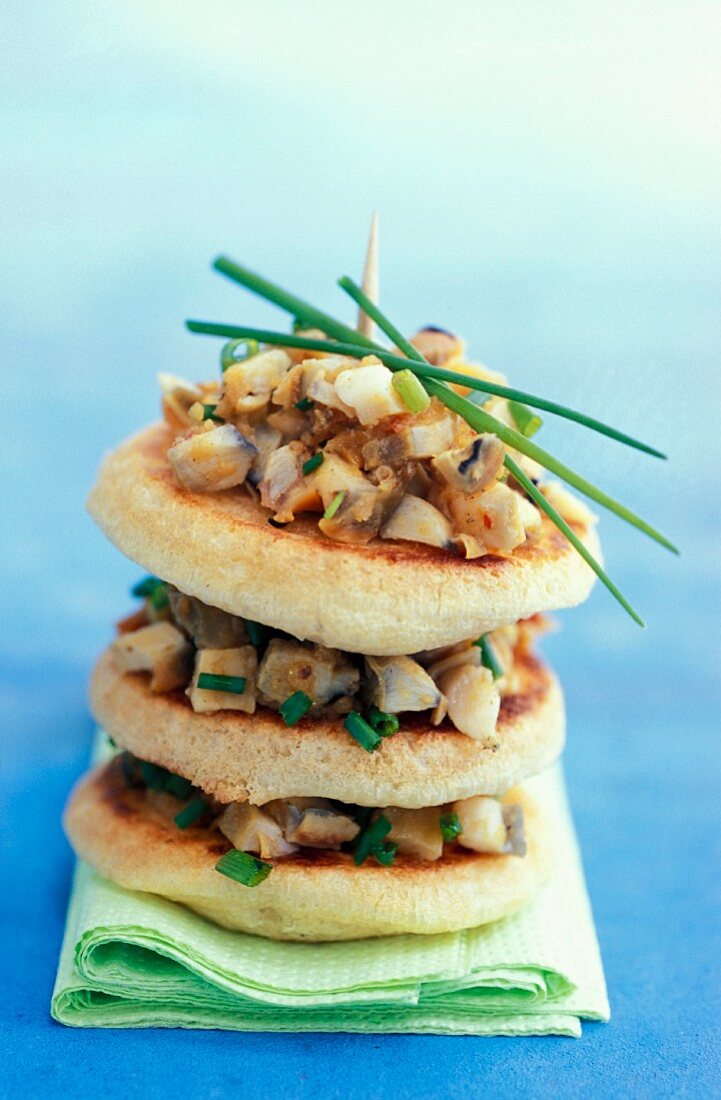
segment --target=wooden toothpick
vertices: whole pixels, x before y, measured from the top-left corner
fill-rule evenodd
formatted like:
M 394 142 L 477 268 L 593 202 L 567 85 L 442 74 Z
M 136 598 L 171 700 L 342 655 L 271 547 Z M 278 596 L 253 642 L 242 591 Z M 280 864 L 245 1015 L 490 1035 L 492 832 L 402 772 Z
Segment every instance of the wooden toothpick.
M 362 289 L 366 295 L 374 304 L 378 304 L 379 290 L 378 244 L 378 220 L 377 213 L 373 211 L 371 223 L 362 282 Z M 357 329 L 360 333 L 370 339 L 375 339 L 375 323 L 361 308 L 358 315 Z

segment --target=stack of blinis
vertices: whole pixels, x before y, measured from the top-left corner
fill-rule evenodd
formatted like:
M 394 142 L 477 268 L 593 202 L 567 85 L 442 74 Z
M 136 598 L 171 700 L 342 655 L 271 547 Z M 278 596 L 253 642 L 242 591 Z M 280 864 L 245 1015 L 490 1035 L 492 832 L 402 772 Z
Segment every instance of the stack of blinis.
M 92 711 L 119 751 L 78 783 L 66 811 L 66 829 L 78 855 L 116 884 L 172 899 L 224 927 L 282 940 L 320 941 L 458 930 L 498 920 L 529 902 L 553 867 L 554 836 L 523 783 L 556 761 L 564 745 L 564 704 L 557 679 L 534 650 L 548 611 L 585 600 L 594 580 L 591 569 L 502 466 L 506 448 L 497 438 L 480 435 L 434 398 L 414 407 L 380 361 L 263 346 L 230 363 L 218 381 L 196 384 L 163 375 L 163 420 L 123 443 L 103 464 L 88 507 L 114 546 L 150 574 L 134 588 L 139 602 L 95 667 L 91 688 Z M 438 330 L 423 330 L 414 338 L 428 361 L 483 376 L 484 368 L 468 363 L 461 342 Z M 539 485 L 594 556 L 600 555 L 592 515 L 556 484 Z M 516 453 L 535 485 L 540 471 Z M 505 400 L 493 398 L 495 415 L 508 415 Z

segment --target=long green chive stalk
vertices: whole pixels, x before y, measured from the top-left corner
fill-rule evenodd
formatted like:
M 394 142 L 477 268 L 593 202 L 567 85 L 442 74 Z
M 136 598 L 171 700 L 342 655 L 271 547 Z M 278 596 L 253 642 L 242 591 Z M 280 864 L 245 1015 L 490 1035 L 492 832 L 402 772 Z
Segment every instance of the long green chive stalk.
M 563 405 L 515 388 L 501 385 L 470 375 L 429 364 L 422 360 L 416 359 L 411 369 L 421 378 L 432 378 L 452 384 L 457 384 L 485 395 L 499 396 L 511 401 L 518 401 L 577 423 L 607 437 L 648 454 L 663 459 L 667 457 L 664 453 L 598 420 Z M 251 336 L 263 343 L 360 358 L 372 353 L 394 372 L 409 369 L 408 359 L 369 342 L 363 344 L 326 340 L 252 327 L 188 319 L 186 326 L 192 333 L 225 337 L 233 336 L 239 339 Z
M 533 459 L 597 503 L 607 508 L 673 552 L 679 551 L 668 539 L 630 510 L 536 445 L 525 435 L 506 425 L 448 386 L 451 382 L 527 404 L 565 417 L 652 455 L 665 458 L 661 452 L 585 415 L 514 389 L 432 366 L 351 279 L 344 277 L 338 283 L 408 358 L 393 355 L 373 341 L 298 297 L 222 255 L 213 262 L 215 269 L 251 291 L 285 309 L 301 324 L 318 328 L 340 343 L 274 333 L 264 330 L 194 321 L 186 322 L 190 331 L 242 339 L 255 339 L 264 342 L 357 356 L 372 353 L 393 370 L 411 370 L 421 378 L 426 391 L 464 419 L 477 431 L 494 433 L 508 446 Z M 528 494 L 571 543 L 628 613 L 642 626 L 642 621 L 586 547 L 508 454 L 504 464 Z
M 504 464 L 531 497 L 566 537 L 630 616 L 641 626 L 646 625 L 587 548 L 510 456 L 506 455 Z M 431 394 L 436 394 L 447 406 L 460 415 L 473 427 L 480 431 L 494 431 L 503 442 L 507 441 L 496 428 L 506 431 L 506 427 L 479 407 L 467 401 L 444 384 L 427 378 L 424 384 Z M 375 321 L 390 338 L 413 359 L 422 358 L 421 354 L 366 297 L 348 278 L 341 280 L 341 284 L 346 289 L 348 283 L 353 289 L 348 291 L 363 307 Z M 520 447 L 515 440 L 511 445 L 529 454 L 529 448 L 547 455 L 519 434 L 507 428 L 513 437 L 518 437 L 526 447 Z M 558 466 L 562 466 L 554 458 L 553 463 Z M 530 485 L 534 492 L 528 490 Z

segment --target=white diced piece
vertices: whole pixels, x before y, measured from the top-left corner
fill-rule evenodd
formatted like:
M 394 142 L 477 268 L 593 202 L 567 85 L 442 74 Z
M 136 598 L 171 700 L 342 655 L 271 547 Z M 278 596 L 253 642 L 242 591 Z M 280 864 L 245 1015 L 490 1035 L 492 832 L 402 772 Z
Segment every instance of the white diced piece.
M 445 498 L 456 531 L 470 534 L 480 541 L 489 552 L 508 553 L 525 541 L 526 536 L 521 514 L 520 495 L 501 482 L 497 482 L 487 489 L 471 495 L 459 492 L 450 494 Z
M 432 861 L 439 859 L 443 851 L 443 838 L 440 828 L 440 809 L 436 807 L 417 809 L 407 809 L 390 807 L 383 810 L 382 814 L 388 818 L 392 827 L 385 840 L 398 844 L 398 850 L 400 854 L 423 860 Z
M 252 645 L 239 646 L 241 647 L 222 649 L 201 649 L 196 652 L 195 667 L 192 681 L 186 692 L 195 712 L 206 713 L 222 710 L 237 710 L 252 714 L 256 711 L 256 698 L 257 653 Z M 199 676 L 203 673 L 225 676 L 242 677 L 247 681 L 243 693 L 237 693 L 218 690 L 202 689 L 197 686 Z
M 155 693 L 168 692 L 185 685 L 188 678 L 192 648 L 181 631 L 168 621 L 161 621 L 121 635 L 113 642 L 112 649 L 116 665 L 123 671 L 144 671 L 151 673 L 150 690 Z
M 390 713 L 415 712 L 430 709 L 438 705 L 441 699 L 441 693 L 435 683 L 419 663 L 407 655 L 386 657 L 366 656 L 365 662 L 371 700 L 380 710 Z
M 222 397 L 217 410 L 218 415 L 229 419 L 236 416 L 241 416 L 260 410 L 269 402 L 272 392 L 281 382 L 292 365 L 291 359 L 284 350 L 272 349 L 257 354 L 230 367 L 224 372 Z
M 207 431 L 201 431 L 177 442 L 167 452 L 168 459 L 178 479 L 185 488 L 195 492 L 212 492 L 224 490 L 242 484 L 257 453 L 255 446 L 241 434 L 233 424 L 225 424 Z
M 281 829 L 277 822 L 260 808 L 246 803 L 235 802 L 228 805 L 218 821 L 218 827 L 237 850 L 257 854 L 263 859 L 284 857 L 296 851 L 296 847 L 285 840 Z
M 487 796 L 477 796 L 455 802 L 450 809 L 458 815 L 462 830 L 457 839 L 460 844 L 477 852 L 492 853 L 504 853 L 508 848 L 508 832 L 501 803 L 495 799 Z
M 462 733 L 476 740 L 483 741 L 494 738 L 500 706 L 500 693 L 490 670 L 480 665 L 464 663 L 441 674 L 436 681 L 446 700 L 448 716 L 457 729 Z
M 381 529 L 380 533 L 382 538 L 420 542 L 437 547 L 446 548 L 452 539 L 452 529 L 449 520 L 436 508 L 421 497 L 405 495 L 398 506 Z
M 424 458 L 431 458 L 442 453 L 451 447 L 453 443 L 455 430 L 453 422 L 450 416 L 446 416 L 432 421 L 411 424 L 401 435 L 408 457 L 419 459 Z
M 352 409 L 359 422 L 364 425 L 371 424 L 385 417 L 392 415 L 407 414 L 408 410 L 400 398 L 392 383 L 393 373 L 381 363 L 360 364 L 360 366 L 341 372 L 335 380 L 335 388 L 343 403 Z

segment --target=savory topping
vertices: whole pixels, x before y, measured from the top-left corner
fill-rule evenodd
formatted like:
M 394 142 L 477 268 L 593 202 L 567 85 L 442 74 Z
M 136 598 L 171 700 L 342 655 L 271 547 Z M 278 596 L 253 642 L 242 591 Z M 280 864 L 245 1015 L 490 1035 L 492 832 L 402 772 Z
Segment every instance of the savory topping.
M 272 869 L 272 865 L 262 861 L 242 851 L 233 850 L 224 854 L 215 865 L 215 870 L 222 874 L 247 887 L 255 887 L 262 883 L 268 876 Z
M 186 684 L 192 657 L 192 648 L 180 630 L 169 622 L 156 622 L 136 630 L 121 634 L 113 643 L 112 647 L 116 663 L 121 670 L 127 672 L 142 671 L 151 673 L 150 690 L 154 693 L 170 692 Z
M 275 819 L 279 824 L 287 841 L 300 846 L 336 850 L 340 849 L 341 845 L 355 839 L 361 829 L 352 817 L 338 809 L 332 801 L 327 799 L 295 798 L 274 800 L 264 807 Z
M 256 675 L 258 666 L 256 649 L 250 644 L 238 647 L 222 649 L 198 649 L 195 658 L 195 669 L 191 683 L 186 692 L 194 711 L 204 713 L 227 709 L 253 714 L 256 707 Z
M 351 709 L 353 697 L 359 689 L 360 675 L 358 668 L 339 651 L 310 643 L 303 643 L 283 638 L 275 638 L 270 641 L 258 668 L 257 689 L 259 701 L 274 709 L 278 709 L 296 692 L 302 692 L 309 698 L 313 708 L 330 707 L 337 713 L 346 713 Z
M 218 828 L 238 850 L 260 854 L 261 858 L 277 858 L 289 855 L 297 851 L 297 847 L 284 838 L 282 829 L 274 817 L 263 808 L 246 803 L 234 802 L 227 806 L 219 818 L 217 824 Z
M 243 620 L 224 611 L 206 604 L 196 598 L 185 595 L 172 586 L 167 584 L 167 593 L 173 618 L 176 624 L 186 632 L 198 648 L 222 649 L 237 647 L 246 643 L 248 639 Z
M 428 710 L 436 707 L 440 701 L 440 692 L 438 687 L 419 663 L 408 656 L 396 657 L 365 657 L 368 697 L 379 709 L 392 714 L 403 712 Z
M 439 825 L 438 807 L 411 810 L 391 807 L 383 810 L 383 815 L 391 822 L 391 829 L 388 835 L 389 840 L 396 844 L 399 854 L 433 862 L 443 855 L 443 837 Z
M 383 734 L 362 717 L 357 711 L 351 711 L 343 723 L 345 729 L 367 752 L 371 753 L 375 751 L 381 743 Z
M 405 495 L 398 506 L 380 530 L 381 538 L 418 542 L 447 549 L 453 541 L 453 533 L 450 521 L 444 514 L 423 498 L 412 495 Z
M 431 465 L 435 471 L 448 486 L 466 493 L 473 493 L 485 490 L 496 481 L 501 473 L 505 456 L 504 446 L 495 435 L 477 435 L 466 447 L 445 451 L 432 460 Z
M 257 454 L 254 444 L 248 439 L 232 424 L 224 424 L 219 427 L 213 427 L 211 422 L 205 422 L 198 433 L 180 439 L 168 451 L 168 459 L 178 480 L 186 489 L 196 492 L 211 492 L 230 489 L 243 483 Z
M 285 352 L 280 350 L 269 350 L 252 356 L 229 367 L 223 374 L 223 395 L 217 407 L 217 415 L 227 420 L 258 412 L 268 405 L 273 391 L 281 382 L 291 365 L 291 360 Z
M 488 796 L 476 796 L 453 803 L 452 811 L 457 815 L 461 828 L 458 838 L 460 844 L 477 852 L 506 854 L 525 855 L 526 847 L 523 829 L 523 818 L 520 806 L 516 805 L 508 806 Z
M 441 814 L 439 821 L 439 828 L 445 842 L 450 842 L 456 840 L 462 831 L 460 820 L 457 813 L 453 812 Z
M 310 714 L 321 716 L 346 716 L 342 727 L 369 754 L 402 728 L 402 714 L 427 711 L 429 723 L 438 727 L 447 717 L 457 731 L 492 746 L 502 696 L 523 691 L 522 667 L 514 658 L 528 650 L 535 635 L 546 628 L 543 615 L 495 631 L 478 639 L 411 656 L 382 657 L 351 654 L 308 642 L 302 642 L 254 621 L 244 620 L 185 595 L 155 578 L 145 578 L 132 590 L 145 601 L 141 610 L 117 624 L 120 634 L 113 647 L 116 662 L 122 671 L 149 671 L 153 691 L 171 691 L 184 686 L 194 710 L 207 713 L 227 709 L 253 714 L 259 704 L 278 712 L 286 726 L 292 727 Z M 152 597 L 162 591 L 166 602 L 160 612 L 153 607 Z M 150 622 L 151 615 L 165 615 L 162 621 Z
M 523 856 L 526 850 L 521 806 L 509 805 L 488 796 L 477 796 L 443 806 L 408 809 L 390 806 L 376 811 L 369 807 L 349 806 L 327 798 L 295 797 L 274 800 L 258 806 L 243 801 L 223 805 L 208 796 L 187 779 L 153 763 L 138 759 L 124 751 L 119 758 L 122 775 L 130 788 L 145 788 L 145 798 L 154 813 L 172 817 L 177 827 L 183 830 L 193 826 L 218 830 L 232 844 L 236 853 L 276 861 L 294 857 L 306 849 L 350 852 L 357 866 L 372 856 L 380 865 L 391 866 L 396 855 L 423 861 L 436 861 L 444 856 L 445 846 L 458 844 L 478 852 Z M 176 813 L 177 802 L 185 803 Z
M 357 365 L 351 361 L 346 369 L 340 372 L 335 380 L 335 389 L 343 404 L 352 411 L 359 423 L 363 425 L 373 424 L 384 418 L 409 412 L 400 394 L 394 385 L 394 374 L 379 361 L 370 357 Z

